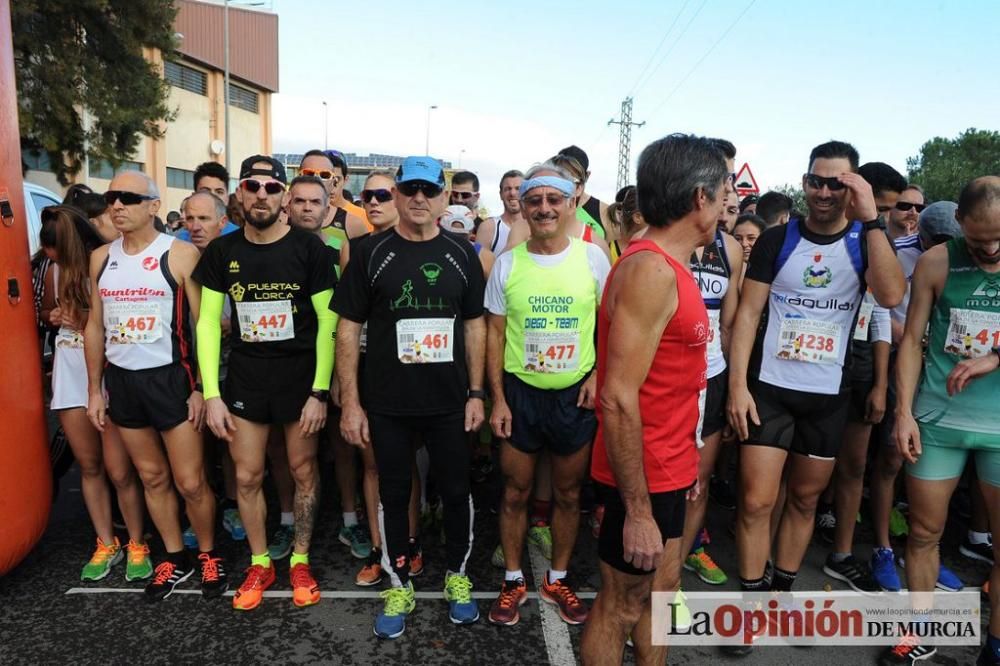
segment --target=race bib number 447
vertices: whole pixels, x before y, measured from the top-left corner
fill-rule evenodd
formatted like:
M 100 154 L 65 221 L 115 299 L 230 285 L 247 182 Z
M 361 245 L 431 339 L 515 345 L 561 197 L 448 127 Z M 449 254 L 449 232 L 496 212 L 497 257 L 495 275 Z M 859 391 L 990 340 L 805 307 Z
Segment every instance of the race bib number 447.
M 454 318 L 414 318 L 401 320 L 396 323 L 397 350 L 399 361 L 405 364 L 454 362 Z
M 836 363 L 839 359 L 841 334 L 841 324 L 816 320 L 795 318 L 783 318 L 781 324 L 776 357 L 783 359 L 822 364 Z
M 996 313 L 956 308 L 951 308 L 950 313 L 950 320 L 943 351 L 966 358 L 976 358 L 984 356 L 990 353 L 992 348 L 1000 345 L 1000 313 Z
M 104 304 L 104 314 L 107 339 L 109 344 L 151 344 L 162 338 L 162 324 L 159 303 L 110 302 Z
M 237 316 L 242 341 L 251 343 L 264 342 L 273 342 L 292 339 L 295 335 L 292 309 L 290 300 L 253 302 L 236 302 Z

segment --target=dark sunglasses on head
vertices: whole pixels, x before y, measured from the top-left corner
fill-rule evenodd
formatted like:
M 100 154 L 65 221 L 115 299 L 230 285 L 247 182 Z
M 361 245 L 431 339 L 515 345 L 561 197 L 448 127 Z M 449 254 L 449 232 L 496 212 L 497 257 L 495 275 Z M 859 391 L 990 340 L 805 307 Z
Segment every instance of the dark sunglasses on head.
M 405 196 L 410 197 L 414 197 L 419 191 L 427 198 L 434 198 L 438 196 L 443 192 L 443 188 L 436 184 L 425 181 L 409 181 L 396 184 L 396 189 Z
M 824 185 L 831 191 L 839 191 L 844 189 L 847 186 L 839 180 L 838 177 L 824 177 L 814 174 L 806 174 L 806 182 L 810 188 L 820 190 Z
M 120 200 L 122 204 L 127 206 L 140 204 L 144 201 L 149 201 L 157 199 L 157 197 L 126 191 L 114 190 L 110 190 L 104 193 L 104 199 L 108 206 L 111 206 Z
M 479 194 L 476 192 L 462 192 L 455 191 L 451 192 L 451 199 L 469 200 Z
M 274 180 L 268 181 L 263 183 L 259 181 L 251 179 L 240 181 L 240 187 L 251 194 L 255 194 L 263 187 L 265 191 L 268 195 L 274 195 L 284 192 L 285 187 L 281 182 Z
M 363 189 L 360 195 L 363 203 L 370 204 L 374 199 L 380 203 L 388 202 L 392 197 L 391 191 L 386 189 Z
M 927 206 L 924 204 L 905 202 L 900 201 L 895 204 L 896 210 L 907 212 L 914 208 L 919 215 Z
M 300 175 L 317 177 L 324 181 L 332 179 L 334 176 L 333 170 L 321 169 L 304 168 L 300 170 Z

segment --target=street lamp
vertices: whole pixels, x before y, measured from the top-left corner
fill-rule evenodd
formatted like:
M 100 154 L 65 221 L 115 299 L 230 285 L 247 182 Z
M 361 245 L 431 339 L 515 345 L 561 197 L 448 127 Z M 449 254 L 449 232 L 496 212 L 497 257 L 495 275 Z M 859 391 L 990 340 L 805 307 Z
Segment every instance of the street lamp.
M 436 105 L 430 105 L 427 110 L 426 130 L 425 147 L 425 155 L 429 155 L 429 145 L 430 127 L 430 123 L 431 111 L 436 109 L 439 107 Z

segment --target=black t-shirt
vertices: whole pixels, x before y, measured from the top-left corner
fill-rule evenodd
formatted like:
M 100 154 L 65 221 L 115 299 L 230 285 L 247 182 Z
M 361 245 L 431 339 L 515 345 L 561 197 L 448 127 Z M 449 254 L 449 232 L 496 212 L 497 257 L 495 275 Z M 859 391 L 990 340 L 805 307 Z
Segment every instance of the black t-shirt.
M 232 307 L 231 332 L 230 337 L 233 353 L 256 357 L 271 358 L 313 351 L 316 345 L 317 319 L 310 297 L 336 286 L 335 263 L 331 250 L 314 234 L 291 227 L 287 234 L 271 244 L 255 244 L 247 240 L 243 230 L 216 238 L 207 247 L 193 274 L 194 279 L 207 288 L 228 294 Z
M 352 241 L 350 260 L 330 307 L 342 317 L 358 323 L 367 322 L 367 351 L 363 368 L 362 401 L 368 411 L 391 415 L 423 415 L 449 413 L 463 410 L 467 397 L 468 384 L 463 321 L 483 316 L 485 280 L 480 262 L 471 243 L 465 237 L 443 230 L 431 240 L 417 242 L 406 240 L 393 229 Z

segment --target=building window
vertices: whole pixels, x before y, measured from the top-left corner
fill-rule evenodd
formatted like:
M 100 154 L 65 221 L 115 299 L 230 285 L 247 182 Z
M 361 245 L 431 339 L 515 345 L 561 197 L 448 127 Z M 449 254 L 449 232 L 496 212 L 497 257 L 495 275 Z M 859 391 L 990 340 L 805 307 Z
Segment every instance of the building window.
M 27 151 L 22 153 L 22 159 L 29 170 L 53 172 L 52 168 L 50 158 L 48 153 L 43 151 Z
M 98 178 L 110 180 L 117 174 L 126 171 L 143 171 L 144 164 L 131 161 L 122 162 L 120 166 L 116 169 L 107 161 L 97 160 L 90 160 L 89 176 L 93 178 Z
M 166 177 L 167 187 L 173 188 L 184 189 L 190 191 L 194 191 L 194 172 L 192 171 L 167 167 L 166 172 Z
M 170 85 L 198 94 L 203 95 L 207 95 L 207 74 L 199 70 L 177 62 L 171 61 L 164 61 L 164 78 Z
M 230 83 L 230 104 L 235 107 L 240 108 L 253 113 L 258 113 L 259 105 L 259 95 L 255 92 Z

